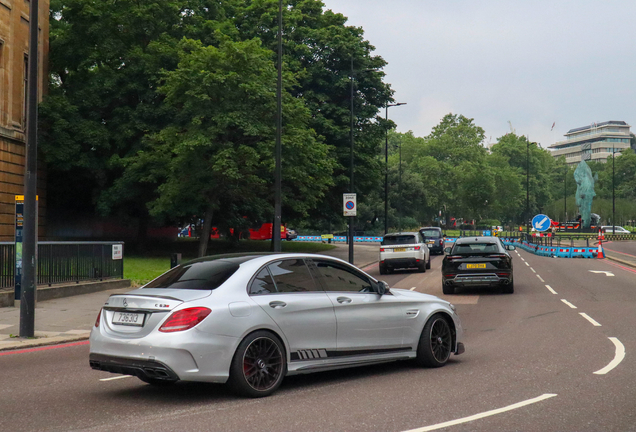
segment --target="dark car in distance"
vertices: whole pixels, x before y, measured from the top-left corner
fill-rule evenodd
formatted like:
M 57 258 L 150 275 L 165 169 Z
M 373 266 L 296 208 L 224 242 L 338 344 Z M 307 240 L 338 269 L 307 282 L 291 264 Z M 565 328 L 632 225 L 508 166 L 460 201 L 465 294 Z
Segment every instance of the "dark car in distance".
M 424 237 L 425 242 L 429 249 L 432 254 L 442 254 L 444 250 L 444 236 L 441 228 L 437 227 L 423 227 L 419 229 L 420 234 Z
M 516 249 L 512 245 L 506 246 L 496 237 L 465 237 L 457 240 L 453 246 L 444 250 L 447 254 L 444 258 L 442 264 L 442 286 L 444 294 L 454 294 L 456 287 L 475 287 L 480 286 L 499 287 L 503 293 L 514 293 L 513 267 L 512 258 L 507 251 Z

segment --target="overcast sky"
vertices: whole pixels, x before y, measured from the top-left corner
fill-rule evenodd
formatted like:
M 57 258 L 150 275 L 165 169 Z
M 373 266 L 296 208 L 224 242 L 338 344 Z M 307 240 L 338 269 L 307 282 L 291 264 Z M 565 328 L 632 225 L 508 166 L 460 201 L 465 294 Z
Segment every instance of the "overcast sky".
M 472 118 L 486 132 L 486 142 L 493 141 L 510 131 L 509 120 L 518 135 L 527 135 L 545 147 L 561 139 L 569 129 L 610 120 L 623 120 L 633 126 L 636 85 L 636 0 L 538 0 L 534 1 L 486 0 L 323 0 L 326 7 L 349 18 L 348 24 L 363 27 L 367 40 L 376 47 L 375 53 L 387 60 L 386 79 L 395 91 L 395 100 L 408 105 L 389 109 L 389 117 L 395 121 L 399 132 L 413 131 L 416 136 L 425 136 L 449 112 Z

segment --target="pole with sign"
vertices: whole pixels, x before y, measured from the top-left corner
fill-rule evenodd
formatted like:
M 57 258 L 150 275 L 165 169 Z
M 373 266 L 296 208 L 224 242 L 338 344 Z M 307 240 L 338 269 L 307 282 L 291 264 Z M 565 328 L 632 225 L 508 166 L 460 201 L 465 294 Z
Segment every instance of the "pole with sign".
M 350 217 L 349 224 L 349 261 L 352 265 L 354 262 L 354 254 L 353 250 L 354 242 L 353 223 L 353 219 L 357 214 L 357 202 L 356 193 L 344 193 L 343 196 L 343 215 L 346 217 Z
M 24 195 L 15 195 L 15 262 L 14 280 L 15 294 L 14 292 L 15 305 L 18 306 L 21 297 L 22 277 L 22 262 L 23 240 L 24 209 Z

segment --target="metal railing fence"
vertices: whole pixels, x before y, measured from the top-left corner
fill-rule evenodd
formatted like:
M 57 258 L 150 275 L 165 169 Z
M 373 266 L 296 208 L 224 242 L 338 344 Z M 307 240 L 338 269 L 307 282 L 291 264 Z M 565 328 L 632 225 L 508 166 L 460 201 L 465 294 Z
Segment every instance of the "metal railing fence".
M 116 278 L 123 278 L 123 259 L 113 260 L 112 255 L 113 245 L 123 245 L 123 242 L 38 242 L 38 264 L 37 285 L 49 285 L 73 282 L 102 280 Z M 0 289 L 14 287 L 15 261 L 15 242 L 0 242 Z

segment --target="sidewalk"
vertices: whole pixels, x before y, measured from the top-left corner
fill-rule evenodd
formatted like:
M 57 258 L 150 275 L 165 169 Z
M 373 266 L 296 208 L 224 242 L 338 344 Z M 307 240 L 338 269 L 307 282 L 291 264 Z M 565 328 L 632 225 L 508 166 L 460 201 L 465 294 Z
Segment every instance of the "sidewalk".
M 35 339 L 24 339 L 16 337 L 19 333 L 20 309 L 15 307 L 8 307 L 0 308 L 0 351 L 19 349 L 77 341 L 88 339 L 99 310 L 111 294 L 121 294 L 135 289 L 129 287 L 97 292 L 38 302 L 35 311 Z M 354 250 L 355 263 L 360 269 L 379 261 L 379 245 L 364 245 L 356 244 Z M 348 244 L 338 244 L 336 248 L 322 254 L 348 260 Z
M 624 265 L 636 268 L 636 256 L 631 254 L 610 249 L 603 244 L 603 248 L 606 258 Z

